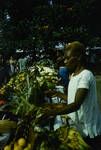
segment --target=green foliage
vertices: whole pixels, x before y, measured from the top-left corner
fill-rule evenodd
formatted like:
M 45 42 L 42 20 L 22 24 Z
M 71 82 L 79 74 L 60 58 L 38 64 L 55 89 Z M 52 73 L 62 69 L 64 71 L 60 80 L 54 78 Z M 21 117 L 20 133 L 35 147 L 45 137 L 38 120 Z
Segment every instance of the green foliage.
M 92 47 L 97 46 L 101 47 L 101 38 L 99 37 L 94 37 L 89 41 L 89 45 Z
M 81 0 L 77 2 L 73 0 L 66 3 L 68 5 L 61 5 L 57 3 L 59 2 L 54 2 L 54 3 L 53 7 L 49 6 L 47 2 L 45 1 L 31 1 L 33 0 L 27 1 L 28 0 L 22 1 L 8 0 L 1 3 L 0 8 L 1 6 L 0 15 L 0 28 L 2 31 L 2 36 L 0 36 L 0 47 L 4 50 L 9 51 L 13 50 L 17 48 L 21 48 L 25 49 L 26 47 L 32 49 L 34 48 L 32 47 L 36 47 L 38 48 L 43 46 L 48 47 L 49 42 L 58 40 L 65 41 L 78 40 L 82 41 L 87 44 L 91 37 L 97 34 L 98 34 L 99 37 L 101 34 L 101 29 L 100 27 L 101 25 L 99 21 L 100 13 L 100 7 L 99 2 L 94 0 L 86 1 Z M 8 20 L 7 21 L 6 14 L 10 15 L 10 19 Z M 80 28 L 84 29 L 81 32 Z
M 15 106 L 15 110 L 14 113 L 18 114 L 21 116 L 25 115 L 29 110 L 33 108 L 33 105 L 40 106 L 44 103 L 45 103 L 44 91 L 45 91 L 48 89 L 54 89 L 56 84 L 57 84 L 58 79 L 57 77 L 57 73 L 54 68 L 50 67 L 47 67 L 41 63 L 39 64 L 35 63 L 30 69 L 25 71 L 26 72 L 20 72 L 10 79 L 10 80 L 7 84 L 2 86 L 0 89 L 0 95 L 5 96 L 9 96 L 9 100 L 13 103 L 13 106 Z

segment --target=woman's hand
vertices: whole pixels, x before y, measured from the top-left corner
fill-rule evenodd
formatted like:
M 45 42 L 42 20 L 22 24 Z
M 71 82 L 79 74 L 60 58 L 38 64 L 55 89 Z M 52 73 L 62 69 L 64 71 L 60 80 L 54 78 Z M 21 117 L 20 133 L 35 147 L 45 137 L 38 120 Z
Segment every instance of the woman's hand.
M 59 92 L 58 92 L 54 90 L 48 89 L 50 90 L 45 91 L 45 95 L 49 97 L 58 97 L 59 96 Z
M 52 90 L 47 90 L 49 91 L 45 91 L 45 95 L 48 97 L 58 97 L 62 99 L 60 100 L 64 100 L 67 101 L 67 95 L 58 91 Z
M 45 121 L 46 122 L 52 118 L 54 118 L 56 116 L 53 109 L 53 104 L 44 104 L 40 110 L 39 110 L 37 115 L 36 118 L 35 122 L 36 124 L 43 123 Z
M 66 105 L 66 104 L 59 103 L 61 104 L 45 104 L 42 106 L 41 113 L 39 114 L 42 114 L 38 117 L 36 122 L 39 123 L 37 122 L 42 122 L 50 119 L 55 117 L 57 115 L 61 113 L 62 111 L 62 109 L 63 111 Z

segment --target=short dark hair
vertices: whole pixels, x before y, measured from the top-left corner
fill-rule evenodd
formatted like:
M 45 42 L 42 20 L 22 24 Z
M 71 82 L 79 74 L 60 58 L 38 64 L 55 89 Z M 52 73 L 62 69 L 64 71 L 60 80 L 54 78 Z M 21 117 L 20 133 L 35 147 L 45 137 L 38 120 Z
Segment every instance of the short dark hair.
M 80 62 L 81 64 L 82 62 L 82 66 L 83 65 L 87 68 L 88 68 L 87 65 L 87 61 L 86 52 L 84 44 L 78 41 L 74 41 L 65 45 L 65 51 L 70 51 L 68 50 L 72 51 L 72 53 L 73 55 L 78 57 L 78 59 Z
M 78 41 L 74 41 L 65 45 L 65 51 L 71 50 L 73 53 L 74 54 L 77 56 L 84 55 L 85 55 L 85 48 L 84 44 Z

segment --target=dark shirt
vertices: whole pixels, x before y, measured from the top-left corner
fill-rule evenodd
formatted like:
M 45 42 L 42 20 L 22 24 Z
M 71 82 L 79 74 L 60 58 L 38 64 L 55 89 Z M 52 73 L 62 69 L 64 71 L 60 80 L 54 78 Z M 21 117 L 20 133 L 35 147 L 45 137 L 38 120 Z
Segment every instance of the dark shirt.
M 0 67 L 0 86 L 1 86 L 7 82 L 9 77 L 9 75 L 8 66 L 4 66 Z

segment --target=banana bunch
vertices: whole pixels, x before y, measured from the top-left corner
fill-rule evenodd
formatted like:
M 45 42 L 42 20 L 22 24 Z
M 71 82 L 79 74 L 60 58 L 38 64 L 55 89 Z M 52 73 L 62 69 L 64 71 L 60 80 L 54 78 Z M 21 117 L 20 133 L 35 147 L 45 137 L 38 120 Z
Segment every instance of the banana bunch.
M 86 150 L 84 149 L 88 150 L 90 149 L 90 148 L 83 139 L 79 132 L 77 132 L 77 130 L 73 128 L 70 128 L 68 134 L 68 141 L 67 139 L 68 145 L 69 147 L 74 150 Z
M 6 133 L 11 131 L 11 130 L 16 128 L 17 126 L 16 122 L 14 121 L 9 120 L 7 119 L 3 119 L 5 120 L 0 120 L 0 133 Z
M 61 143 L 62 146 L 66 149 L 66 148 L 72 150 L 90 150 L 90 149 L 89 145 L 85 142 L 80 134 L 75 128 L 71 127 L 63 126 L 64 127 L 60 127 L 57 131 L 56 130 L 58 138 Z

